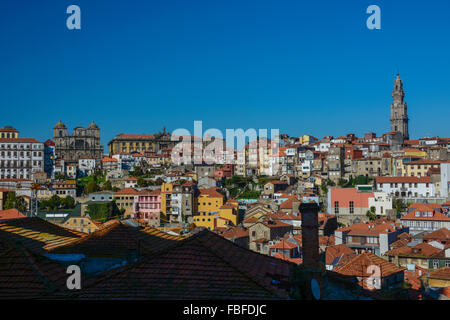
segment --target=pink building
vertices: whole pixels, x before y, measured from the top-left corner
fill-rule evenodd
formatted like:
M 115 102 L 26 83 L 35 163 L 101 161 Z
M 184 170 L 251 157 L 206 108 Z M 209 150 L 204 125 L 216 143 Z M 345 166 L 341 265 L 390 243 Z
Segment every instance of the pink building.
M 133 217 L 137 219 L 142 219 L 146 221 L 150 226 L 155 227 L 160 227 L 161 197 L 161 190 L 148 191 L 150 190 L 141 190 L 138 194 L 134 199 L 133 210 Z

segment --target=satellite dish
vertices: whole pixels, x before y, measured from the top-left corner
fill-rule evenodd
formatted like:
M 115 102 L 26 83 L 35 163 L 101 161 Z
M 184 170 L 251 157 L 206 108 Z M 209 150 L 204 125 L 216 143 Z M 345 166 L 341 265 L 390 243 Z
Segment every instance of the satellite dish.
M 313 295 L 316 300 L 320 300 L 320 287 L 316 279 L 312 278 L 314 279 L 311 279 L 311 290 Z

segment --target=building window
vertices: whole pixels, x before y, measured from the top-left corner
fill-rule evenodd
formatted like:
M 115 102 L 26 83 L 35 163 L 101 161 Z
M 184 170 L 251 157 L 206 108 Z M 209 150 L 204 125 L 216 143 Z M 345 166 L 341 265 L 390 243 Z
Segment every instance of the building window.
M 353 214 L 354 212 L 354 202 L 352 201 L 350 201 L 349 204 L 350 213 Z
M 338 214 L 339 212 L 339 202 L 337 201 L 336 200 L 334 204 L 335 206 L 335 211 L 334 209 L 335 214 Z

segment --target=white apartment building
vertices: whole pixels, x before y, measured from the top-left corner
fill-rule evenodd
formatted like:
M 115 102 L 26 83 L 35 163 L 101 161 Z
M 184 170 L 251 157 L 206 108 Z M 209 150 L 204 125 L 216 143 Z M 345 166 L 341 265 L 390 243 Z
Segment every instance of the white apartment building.
M 97 162 L 96 159 L 84 156 L 81 156 L 78 162 L 78 170 L 85 176 L 93 174 L 96 167 Z
M 405 198 L 410 197 L 434 197 L 436 192 L 435 185 L 431 182 L 431 178 L 427 176 L 423 177 L 376 177 L 376 190 L 384 192 L 388 195 L 392 197 L 392 196 Z
M 441 175 L 440 197 L 449 197 L 450 181 L 450 162 L 445 162 L 447 163 L 441 163 L 440 167 Z
M 44 169 L 44 144 L 34 139 L 28 138 L 0 138 L 0 179 L 31 179 L 34 172 L 43 171 Z
M 376 211 L 375 212 L 379 215 L 386 215 L 387 210 L 391 210 L 393 209 L 392 204 L 392 198 L 387 195 L 386 193 L 382 192 L 373 192 L 374 196 L 369 198 L 368 197 L 369 208 L 374 207 L 375 207 Z

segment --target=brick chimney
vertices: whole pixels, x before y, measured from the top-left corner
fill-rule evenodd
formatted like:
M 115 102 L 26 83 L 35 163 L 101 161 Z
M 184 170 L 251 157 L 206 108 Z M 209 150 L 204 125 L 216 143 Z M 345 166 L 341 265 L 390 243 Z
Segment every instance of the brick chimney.
M 315 203 L 302 203 L 299 209 L 301 213 L 302 225 L 302 247 L 303 263 L 304 267 L 308 270 L 319 270 L 319 229 L 318 218 L 319 206 Z

